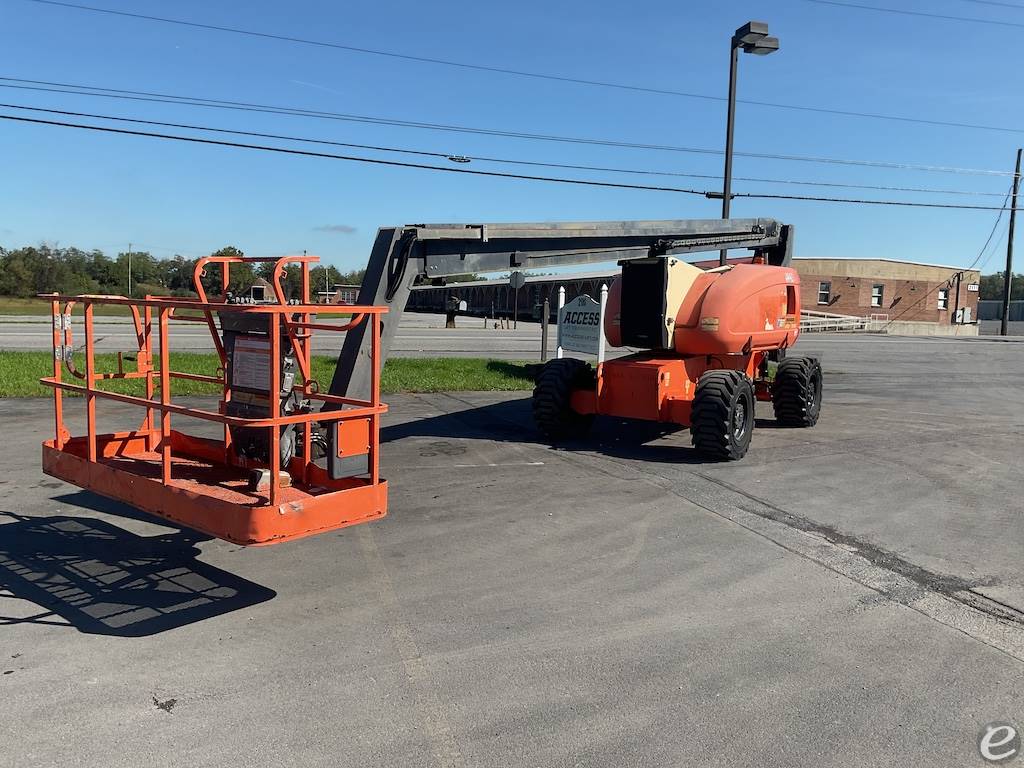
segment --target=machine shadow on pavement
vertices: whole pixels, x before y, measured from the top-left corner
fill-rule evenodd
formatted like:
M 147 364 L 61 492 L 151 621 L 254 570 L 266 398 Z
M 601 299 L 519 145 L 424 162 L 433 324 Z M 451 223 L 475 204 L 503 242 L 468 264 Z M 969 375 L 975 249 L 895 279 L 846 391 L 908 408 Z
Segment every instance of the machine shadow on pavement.
M 541 437 L 533 423 L 531 411 L 531 397 L 520 398 L 412 420 L 381 428 L 381 444 L 411 437 L 430 437 L 474 439 L 532 444 L 547 447 L 552 445 Z M 562 450 L 591 450 L 611 457 L 658 463 L 699 465 L 717 463 L 701 456 L 691 446 L 687 428 L 678 425 L 603 416 L 596 418 L 587 438 L 560 441 L 553 446 Z M 776 420 L 759 418 L 754 421 L 758 429 L 779 429 Z M 672 438 L 672 443 L 650 444 L 668 437 Z
M 0 511 L 0 516 L 14 521 L 0 525 L 0 597 L 31 601 L 44 610 L 22 616 L 0 609 L 0 625 L 31 624 L 72 627 L 83 633 L 122 637 L 145 637 L 274 599 L 275 591 L 195 559 L 201 551 L 193 545 L 209 537 L 187 529 L 147 537 L 135 534 L 98 518 L 61 515 L 42 517 Z M 151 522 L 155 519 L 85 491 L 64 496 L 57 500 Z

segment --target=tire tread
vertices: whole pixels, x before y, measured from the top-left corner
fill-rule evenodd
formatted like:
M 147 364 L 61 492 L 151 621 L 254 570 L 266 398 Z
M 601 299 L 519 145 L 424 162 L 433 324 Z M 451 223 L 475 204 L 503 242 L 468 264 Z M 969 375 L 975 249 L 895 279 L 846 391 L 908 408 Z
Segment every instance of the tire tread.
M 821 366 L 816 358 L 806 357 L 788 357 L 779 363 L 772 389 L 772 401 L 776 418 L 781 425 L 792 427 L 810 427 L 816 424 L 820 412 L 821 398 L 820 388 L 813 411 L 807 409 L 807 400 L 815 372 L 821 383 Z
M 570 399 L 574 390 L 592 387 L 594 383 L 594 371 L 588 363 L 574 358 L 561 358 L 548 361 L 542 368 L 537 378 L 532 400 L 533 417 L 538 430 L 551 441 L 581 436 L 589 430 L 594 416 L 587 414 L 579 414 L 571 410 Z
M 691 440 L 695 448 L 705 457 L 717 460 L 737 460 L 745 454 L 750 442 L 749 435 L 743 445 L 738 445 L 732 440 L 730 418 L 733 402 L 742 386 L 750 392 L 748 398 L 751 411 L 751 430 L 753 423 L 753 408 L 755 400 L 751 383 L 743 373 L 736 370 L 724 369 L 709 371 L 700 376 L 691 411 Z

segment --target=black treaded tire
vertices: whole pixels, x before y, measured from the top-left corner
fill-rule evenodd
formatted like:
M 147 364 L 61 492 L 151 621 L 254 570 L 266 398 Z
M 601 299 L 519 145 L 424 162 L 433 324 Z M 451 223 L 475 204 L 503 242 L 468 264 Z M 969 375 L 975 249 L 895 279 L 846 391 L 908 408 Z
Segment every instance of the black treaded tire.
M 820 362 L 814 357 L 787 357 L 779 364 L 772 387 L 772 397 L 775 416 L 780 425 L 791 427 L 812 427 L 818 422 L 821 406 L 823 377 Z
M 596 387 L 595 372 L 589 363 L 573 358 L 560 358 L 546 362 L 538 375 L 533 393 L 532 406 L 534 420 L 539 431 L 551 441 L 584 436 L 589 430 L 593 421 L 593 415 L 575 413 L 569 405 L 573 390 L 592 389 Z
M 736 460 L 742 458 L 749 448 L 754 426 L 755 395 L 752 383 L 742 372 L 734 370 L 713 370 L 706 372 L 699 378 L 692 406 L 690 427 L 692 444 L 703 457 L 715 460 Z

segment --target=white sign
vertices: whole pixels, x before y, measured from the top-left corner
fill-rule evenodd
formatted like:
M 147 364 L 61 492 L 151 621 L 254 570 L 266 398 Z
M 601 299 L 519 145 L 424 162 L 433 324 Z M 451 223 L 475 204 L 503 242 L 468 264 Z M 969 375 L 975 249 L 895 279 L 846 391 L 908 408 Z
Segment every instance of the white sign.
M 967 285 L 967 291 L 970 292 L 978 292 L 979 290 L 979 284 L 973 283 Z
M 581 295 L 559 309 L 558 315 L 559 333 L 559 345 L 564 349 L 598 355 L 600 342 L 603 335 L 601 308 L 599 303 L 587 295 Z

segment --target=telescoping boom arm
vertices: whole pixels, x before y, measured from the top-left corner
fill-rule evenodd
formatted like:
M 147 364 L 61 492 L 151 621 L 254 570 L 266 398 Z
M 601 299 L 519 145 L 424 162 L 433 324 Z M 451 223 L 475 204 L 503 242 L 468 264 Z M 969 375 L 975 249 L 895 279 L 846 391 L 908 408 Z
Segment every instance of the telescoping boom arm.
M 382 324 L 379 363 L 383 364 L 405 308 L 411 287 L 418 281 L 427 281 L 460 274 L 588 264 L 725 249 L 751 249 L 768 264 L 789 265 L 794 233 L 792 225 L 784 225 L 770 218 L 748 219 L 477 224 L 426 224 L 379 228 L 357 302 L 361 305 L 388 306 L 389 312 L 379 318 Z M 370 388 L 370 345 L 365 323 L 347 333 L 330 386 L 330 395 L 364 397 Z

